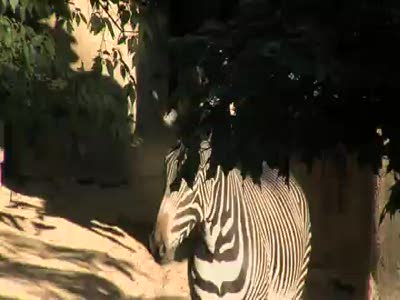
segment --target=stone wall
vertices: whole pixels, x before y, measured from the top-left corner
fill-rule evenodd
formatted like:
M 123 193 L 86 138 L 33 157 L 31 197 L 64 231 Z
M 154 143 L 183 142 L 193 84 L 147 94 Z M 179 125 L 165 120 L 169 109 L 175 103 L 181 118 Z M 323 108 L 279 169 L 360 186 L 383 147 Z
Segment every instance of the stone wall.
M 294 172 L 297 179 L 301 182 L 309 202 L 312 226 L 312 251 L 307 289 L 308 299 L 366 299 L 368 277 L 370 266 L 371 232 L 373 193 L 373 175 L 370 170 L 359 166 L 355 157 L 347 155 L 347 164 L 343 165 L 343 158 L 338 160 L 316 161 L 310 174 L 304 165 L 300 164 L 295 165 Z
M 392 187 L 395 181 L 393 172 L 386 174 L 382 170 L 381 177 L 376 179 L 377 195 L 376 201 L 374 207 L 374 220 L 372 228 L 372 260 L 371 293 L 374 299 L 400 299 L 400 219 L 399 212 L 392 216 L 387 215 L 380 224 L 380 218 L 381 212 L 389 199 L 393 191 Z M 387 166 L 388 162 L 384 160 L 384 166 Z

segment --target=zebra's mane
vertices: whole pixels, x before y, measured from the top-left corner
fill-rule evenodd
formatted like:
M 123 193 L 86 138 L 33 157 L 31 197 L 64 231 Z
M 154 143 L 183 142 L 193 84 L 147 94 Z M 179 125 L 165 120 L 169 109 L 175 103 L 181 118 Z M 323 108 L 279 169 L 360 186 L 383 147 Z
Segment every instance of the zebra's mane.
M 195 178 L 200 168 L 205 168 L 209 164 L 212 150 L 210 142 L 208 139 L 204 139 L 197 144 L 185 144 L 182 140 L 178 140 L 175 146 L 170 149 L 167 156 L 173 155 L 177 162 L 177 175 L 173 183 L 171 183 L 171 190 L 174 190 L 178 188 L 182 179 L 185 180 L 189 187 L 192 187 Z

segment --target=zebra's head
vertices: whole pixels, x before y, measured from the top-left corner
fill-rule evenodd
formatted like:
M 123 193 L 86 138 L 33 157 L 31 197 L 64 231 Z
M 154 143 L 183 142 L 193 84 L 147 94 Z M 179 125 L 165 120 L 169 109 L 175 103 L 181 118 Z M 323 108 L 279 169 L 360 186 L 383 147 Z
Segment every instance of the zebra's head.
M 188 186 L 185 180 L 178 177 L 180 168 L 186 159 L 184 147 L 180 145 L 166 156 L 165 163 L 165 192 L 159 210 L 155 226 L 149 240 L 150 251 L 157 262 L 163 264 L 174 260 L 175 256 L 176 250 L 183 240 L 187 238 L 195 226 L 202 222 L 204 213 L 204 202 L 198 192 L 198 188 L 202 181 L 197 174 L 192 188 Z M 200 155 L 200 164 L 199 168 L 202 168 L 202 155 Z

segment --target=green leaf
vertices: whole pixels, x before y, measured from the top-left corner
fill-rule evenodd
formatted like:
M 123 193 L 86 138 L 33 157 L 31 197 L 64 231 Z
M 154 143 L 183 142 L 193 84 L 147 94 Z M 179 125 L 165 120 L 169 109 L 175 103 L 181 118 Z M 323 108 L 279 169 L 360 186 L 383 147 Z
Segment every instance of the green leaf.
M 103 67 L 102 62 L 102 58 L 100 56 L 96 56 L 93 60 L 94 62 L 92 66 L 92 70 L 97 73 L 100 74 L 102 73 L 102 69 Z
M 135 11 L 132 11 L 130 18 L 130 21 L 132 28 L 135 28 L 138 23 L 140 22 L 140 18 L 139 14 Z
M 68 19 L 66 24 L 67 28 L 67 32 L 69 33 L 72 33 L 74 30 L 74 28 L 71 21 L 69 20 Z
M 96 15 L 97 14 L 92 14 L 92 15 L 90 19 L 90 31 L 94 33 L 96 35 L 104 28 L 104 24 L 103 20 Z
M 118 45 L 123 44 L 125 44 L 127 37 L 124 35 L 122 35 L 118 40 Z
M 43 41 L 43 45 L 49 56 L 52 58 L 55 56 L 55 49 L 54 40 L 50 37 L 47 36 Z
M 120 73 L 122 78 L 125 79 L 126 77 L 126 71 L 124 65 L 121 65 L 120 68 Z
M 114 67 L 110 59 L 106 59 L 106 65 L 108 73 L 112 78 L 114 75 Z
M 99 0 L 90 0 L 90 3 L 93 8 L 97 8 L 99 4 L 98 1 Z
M 118 58 L 118 51 L 114 50 L 113 53 L 113 58 L 114 64 L 115 62 Z
M 80 17 L 85 24 L 89 23 L 88 22 L 87 19 L 83 13 L 78 14 L 80 15 Z
M 40 46 L 43 42 L 44 40 L 44 36 L 42 35 L 36 35 L 38 36 L 34 36 L 31 41 L 32 46 L 36 47 Z
M 6 11 L 7 5 L 7 0 L 0 0 L 0 14 L 2 14 Z
M 129 90 L 129 94 L 128 94 L 133 105 L 134 101 L 136 101 L 136 94 L 134 86 L 134 83 L 130 82 L 129 83 L 131 88 Z
M 26 10 L 24 6 L 20 6 L 20 16 L 21 22 L 25 22 L 26 16 Z
M 131 67 L 133 68 L 137 66 L 137 61 L 138 63 L 137 58 L 137 54 L 135 54 L 134 56 L 133 54 Z
M 19 0 L 10 0 L 9 3 L 10 4 L 10 8 L 11 8 L 14 13 L 17 6 L 18 6 Z
M 130 97 L 131 101 L 134 101 L 136 96 L 134 86 L 134 84 L 130 81 L 124 86 L 123 91 L 124 89 L 124 97 Z
M 6 47 L 10 47 L 12 45 L 13 41 L 12 36 L 10 32 L 6 32 L 10 30 L 5 30 L 5 33 L 2 38 L 3 38 L 3 42 Z
M 129 40 L 128 38 L 128 53 L 131 54 L 136 52 L 137 50 L 137 46 L 136 37 L 132 36 Z
M 77 26 L 79 26 L 81 19 L 79 14 L 76 14 L 75 21 L 76 19 Z
M 115 35 L 111 21 L 107 18 L 104 19 L 104 20 L 107 27 L 109 31 L 112 38 L 114 39 L 115 37 Z
M 129 11 L 127 10 L 123 10 L 120 15 L 122 27 L 127 24 L 130 19 L 130 15 L 131 16 Z
M 24 43 L 23 46 L 23 53 L 26 67 L 28 68 L 28 71 L 31 71 L 31 58 L 28 44 Z

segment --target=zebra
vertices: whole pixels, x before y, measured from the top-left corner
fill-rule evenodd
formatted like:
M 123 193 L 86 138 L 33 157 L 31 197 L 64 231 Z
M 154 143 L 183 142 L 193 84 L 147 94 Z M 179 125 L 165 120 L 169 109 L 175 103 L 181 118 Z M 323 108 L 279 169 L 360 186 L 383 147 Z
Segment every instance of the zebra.
M 191 189 L 183 178 L 177 190 L 171 191 L 170 186 L 176 178 L 184 149 L 182 144 L 171 150 L 165 159 L 165 190 L 153 231 L 149 238 L 150 252 L 159 264 L 167 264 L 176 258 L 176 250 L 195 228 L 201 228 L 193 252 L 188 261 L 188 274 L 192 299 L 301 299 L 303 295 L 311 250 L 311 226 L 308 203 L 300 185 L 291 176 L 288 182 L 278 175 L 278 171 L 270 168 L 264 161 L 260 185 L 255 184 L 251 178 L 242 176 L 238 168 L 234 168 L 225 175 L 219 165 L 214 177 L 207 179 L 206 172 L 209 167 L 209 159 L 212 151 L 208 141 L 202 141 L 200 149 L 200 164 Z

